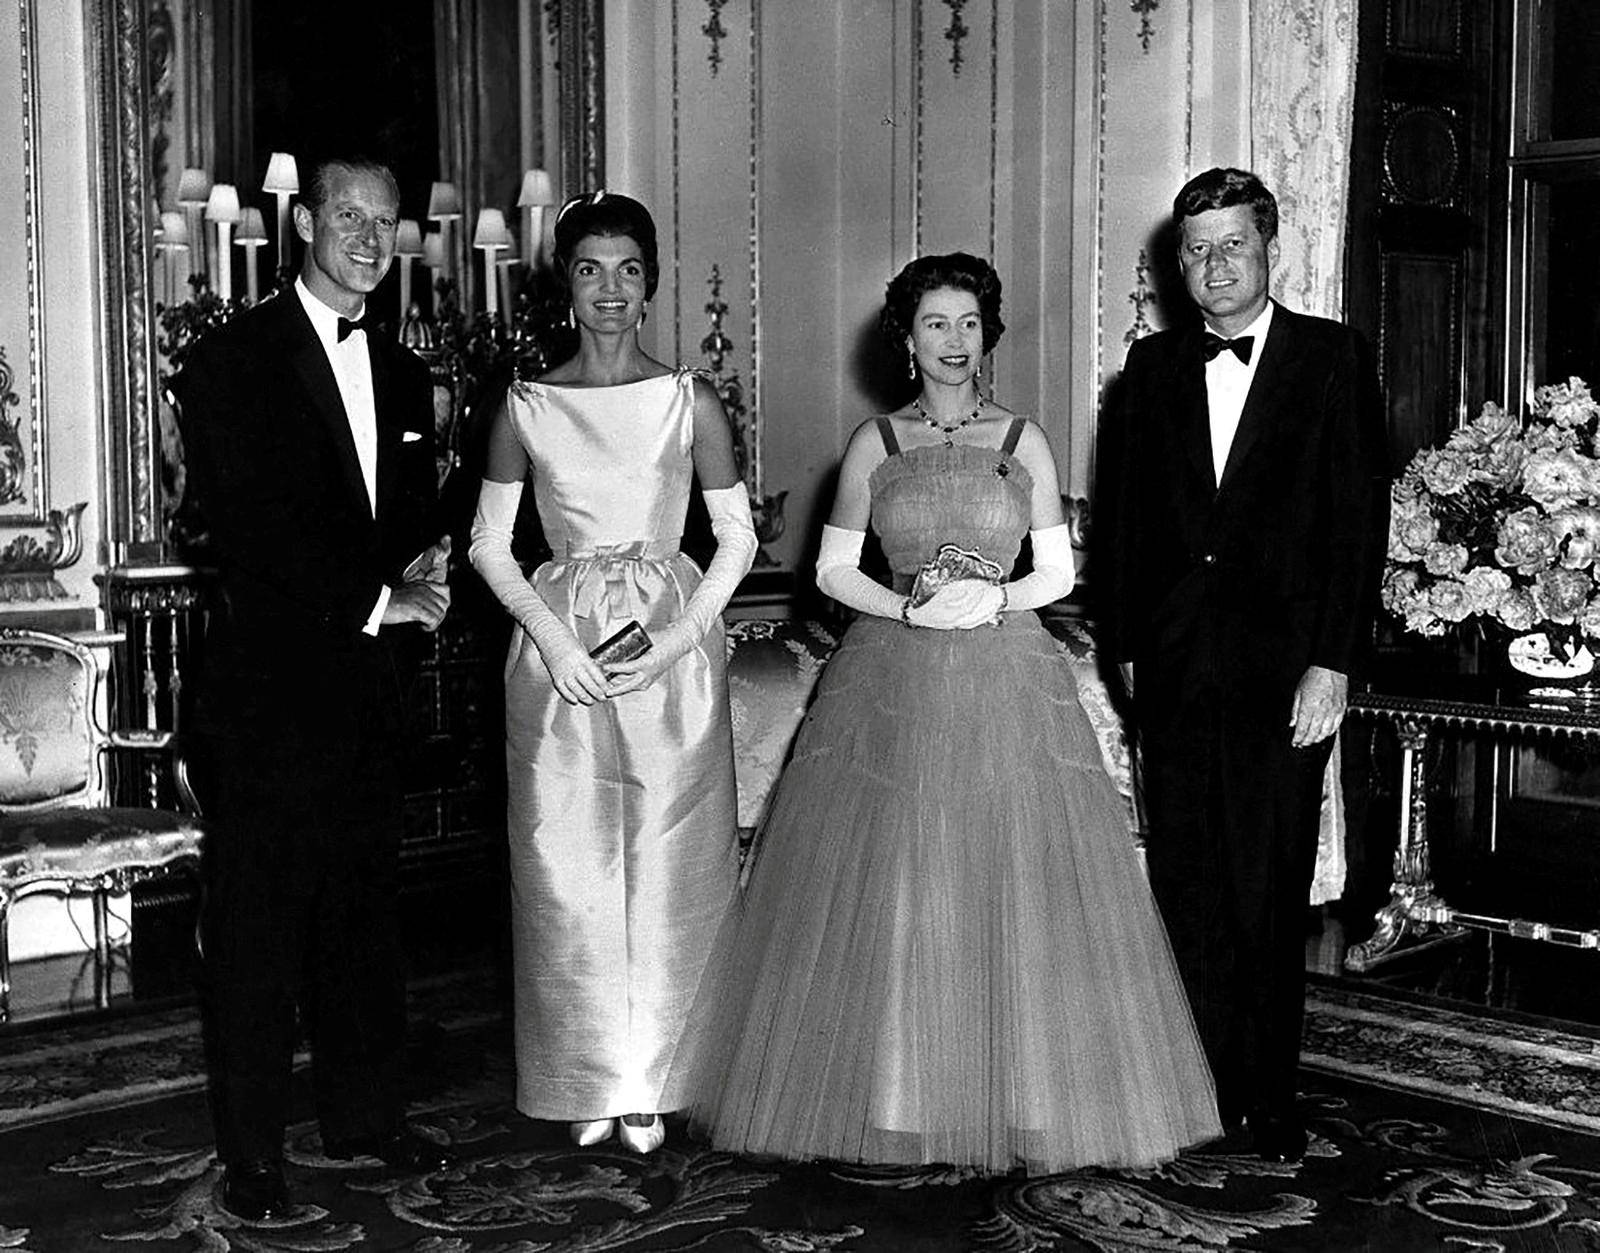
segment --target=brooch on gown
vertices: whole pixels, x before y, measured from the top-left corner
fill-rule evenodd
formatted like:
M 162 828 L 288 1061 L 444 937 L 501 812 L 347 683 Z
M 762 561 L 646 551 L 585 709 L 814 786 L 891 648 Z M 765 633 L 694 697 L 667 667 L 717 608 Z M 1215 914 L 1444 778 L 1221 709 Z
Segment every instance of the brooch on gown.
M 1009 474 L 1009 461 L 1002 459 L 995 464 L 994 468 L 994 472 L 996 476 L 1002 479 L 1006 478 Z

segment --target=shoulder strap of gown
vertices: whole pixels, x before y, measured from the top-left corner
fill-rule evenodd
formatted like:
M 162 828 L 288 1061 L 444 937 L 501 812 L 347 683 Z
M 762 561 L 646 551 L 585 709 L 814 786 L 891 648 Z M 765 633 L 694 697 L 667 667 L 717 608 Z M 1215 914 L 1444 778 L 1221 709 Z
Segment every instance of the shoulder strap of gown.
M 1026 423 L 1024 418 L 1015 418 L 1009 426 L 1000 450 L 1007 455 L 1012 455 L 1015 451 Z
M 887 456 L 893 456 L 899 453 L 900 449 L 890 418 L 881 415 L 876 421 Z

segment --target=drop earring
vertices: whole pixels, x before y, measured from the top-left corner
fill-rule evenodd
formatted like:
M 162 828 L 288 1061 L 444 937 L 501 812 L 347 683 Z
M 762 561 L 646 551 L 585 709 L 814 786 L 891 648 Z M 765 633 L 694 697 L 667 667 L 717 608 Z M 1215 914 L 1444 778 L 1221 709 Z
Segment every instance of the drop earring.
M 648 317 L 649 306 L 647 301 L 642 304 L 640 316 L 637 324 L 637 328 L 642 329 Z
M 572 329 L 576 329 L 577 324 L 573 307 L 569 304 L 566 319 L 567 325 Z
M 918 375 L 918 370 L 914 350 L 908 345 L 908 378 L 915 380 Z

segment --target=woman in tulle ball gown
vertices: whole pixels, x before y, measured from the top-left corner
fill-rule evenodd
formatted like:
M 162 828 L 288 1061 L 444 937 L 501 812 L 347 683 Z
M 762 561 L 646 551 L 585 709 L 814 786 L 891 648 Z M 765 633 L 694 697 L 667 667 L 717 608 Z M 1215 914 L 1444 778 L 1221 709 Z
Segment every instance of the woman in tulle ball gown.
M 666 1135 L 661 1114 L 682 1104 L 667 1074 L 714 935 L 736 885 L 736 803 L 722 612 L 757 548 L 746 490 L 738 475 L 729 424 L 715 389 L 703 378 L 655 360 L 641 348 L 638 335 L 660 272 L 655 226 L 642 204 L 601 190 L 567 202 L 554 223 L 554 267 L 568 284 L 579 352 L 532 384 L 515 384 L 493 422 L 470 551 L 472 562 L 517 622 L 505 668 L 517 1108 L 528 1116 L 567 1121 L 576 1144 L 599 1144 L 615 1132 L 629 1149 L 649 1153 Z M 511 551 L 512 529 L 525 480 L 530 482 L 552 558 L 526 578 Z M 693 478 L 698 478 L 718 546 L 705 574 L 679 548 Z M 634 622 L 652 644 L 640 657 L 590 654 Z
M 746 1153 L 880 1163 L 947 1163 L 996 1172 L 1050 1173 L 1091 1164 L 1150 1166 L 1220 1132 L 1211 1080 L 1164 931 L 1127 828 L 1125 804 L 1107 772 L 1067 662 L 1033 611 L 1070 591 L 1075 573 L 1051 448 L 1041 427 L 982 395 L 979 368 L 1002 334 L 999 278 L 984 260 L 958 253 L 915 259 L 889 285 L 880 325 L 920 392 L 903 410 L 864 422 L 850 438 L 818 562 L 818 586 L 859 613 L 823 675 L 757 842 L 749 884 L 727 920 L 699 995 L 681 1066 L 690 1073 L 690 1122 L 719 1148 Z M 889 587 L 858 567 L 869 522 L 894 574 Z M 954 575 L 926 600 L 914 580 L 928 562 Z M 1031 540 L 1031 573 L 1008 577 L 1025 535 Z

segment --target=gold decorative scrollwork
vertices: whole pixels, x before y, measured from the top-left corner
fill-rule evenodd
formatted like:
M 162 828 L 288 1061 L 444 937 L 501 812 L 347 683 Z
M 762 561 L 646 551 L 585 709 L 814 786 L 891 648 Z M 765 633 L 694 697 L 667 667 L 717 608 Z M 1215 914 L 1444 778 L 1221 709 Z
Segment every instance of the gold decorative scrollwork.
M 967 0 L 943 0 L 951 15 L 949 24 L 942 35 L 951 46 L 950 63 L 953 75 L 959 77 L 964 60 L 962 42 L 971 32 L 962 19 L 962 11 Z
M 69 594 L 54 577 L 54 572 L 76 563 L 81 555 L 82 543 L 80 520 L 88 502 L 80 502 L 64 511 L 52 509 L 42 523 L 44 540 L 26 531 L 16 536 L 0 550 L 0 603 L 19 603 L 67 599 Z
M 1147 54 L 1156 33 L 1151 14 L 1160 9 L 1160 0 L 1132 0 L 1130 8 L 1140 19 L 1138 38 L 1143 52 Z
M 1147 251 L 1141 247 L 1136 267 L 1135 286 L 1128 298 L 1135 308 L 1134 320 L 1123 337 L 1126 346 L 1152 332 L 1154 328 L 1147 315 L 1148 309 L 1156 298 L 1149 282 L 1149 260 Z
M 721 52 L 721 41 L 730 34 L 721 22 L 721 9 L 726 6 L 727 0 L 707 0 L 710 15 L 708 21 L 699 29 L 709 39 L 711 44 L 707 59 L 712 76 L 716 76 L 724 58 Z
M 0 505 L 22 501 L 25 496 L 23 481 L 26 470 L 26 454 L 20 434 L 21 415 L 13 416 L 9 411 L 20 403 L 20 399 L 12 387 L 14 374 L 5 356 L 4 346 L 0 344 Z

